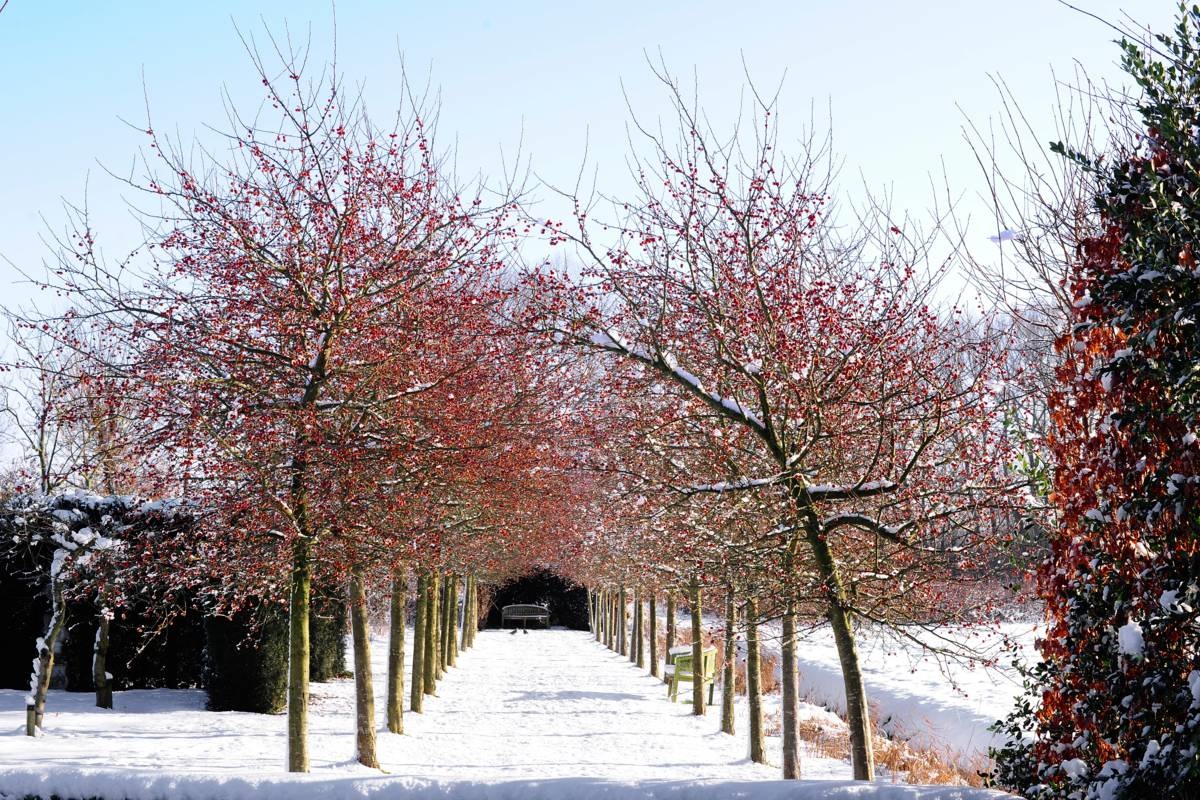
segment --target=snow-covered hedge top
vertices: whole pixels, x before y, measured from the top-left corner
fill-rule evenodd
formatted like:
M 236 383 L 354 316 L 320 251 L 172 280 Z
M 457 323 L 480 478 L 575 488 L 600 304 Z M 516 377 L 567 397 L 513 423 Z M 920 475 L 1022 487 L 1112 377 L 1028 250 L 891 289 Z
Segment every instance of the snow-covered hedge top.
M 0 562 L 16 560 L 29 555 L 47 571 L 51 580 L 57 580 L 64 569 L 87 564 L 95 553 L 118 550 L 128 535 L 136 529 L 146 529 L 191 520 L 194 504 L 180 499 L 150 500 L 133 495 L 102 495 L 86 491 L 75 490 L 51 495 L 35 493 L 13 495 L 0 503 Z M 31 576 L 34 581 L 44 580 L 39 573 Z

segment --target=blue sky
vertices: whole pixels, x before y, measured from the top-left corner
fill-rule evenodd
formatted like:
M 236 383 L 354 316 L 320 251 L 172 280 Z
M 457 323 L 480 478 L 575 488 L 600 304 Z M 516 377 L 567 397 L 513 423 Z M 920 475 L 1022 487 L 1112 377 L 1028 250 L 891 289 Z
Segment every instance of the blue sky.
M 1001 107 L 989 75 L 1003 76 L 1035 122 L 1048 121 L 1054 102 L 1051 68 L 1068 77 L 1076 59 L 1094 76 L 1120 80 L 1112 30 L 1051 0 L 861 0 L 857 2 L 686 2 L 531 3 L 342 0 L 336 4 L 338 67 L 348 81 L 363 84 L 369 105 L 382 118 L 394 105 L 402 55 L 414 80 L 429 80 L 441 95 L 440 139 L 457 142 L 460 172 L 498 173 L 501 150 L 512 154 L 521 140 L 537 174 L 560 186 L 572 183 L 587 145 L 602 189 L 620 190 L 625 173 L 625 92 L 641 118 L 652 120 L 665 110 L 665 98 L 646 67 L 645 54 L 660 55 L 677 75 L 698 77 L 703 104 L 714 121 L 732 120 L 743 81 L 743 58 L 757 84 L 772 87 L 787 73 L 781 100 L 785 135 L 810 119 L 831 117 L 835 149 L 844 157 L 843 182 L 851 193 L 861 184 L 891 190 L 897 204 L 919 211 L 929 205 L 929 178 L 945 171 L 953 192 L 972 198 L 983 188 L 980 173 L 962 139 L 963 114 L 984 125 Z M 203 124 L 222 125 L 222 90 L 244 108 L 256 107 L 261 89 L 234 27 L 263 41 L 264 26 L 312 39 L 315 59 L 324 60 L 332 53 L 334 5 L 326 0 L 169 2 L 142 0 L 11 0 L 0 19 L 0 257 L 35 273 L 50 254 L 42 239 L 63 226 L 62 202 L 88 200 L 102 242 L 113 255 L 137 244 L 119 183 L 104 172 L 129 173 L 142 140 L 147 100 L 156 128 L 204 138 Z M 1161 31 L 1175 12 L 1170 0 L 1079 1 L 1104 18 L 1121 20 L 1123 10 Z M 0 259 L 0 303 L 26 303 L 33 294 L 11 265 Z

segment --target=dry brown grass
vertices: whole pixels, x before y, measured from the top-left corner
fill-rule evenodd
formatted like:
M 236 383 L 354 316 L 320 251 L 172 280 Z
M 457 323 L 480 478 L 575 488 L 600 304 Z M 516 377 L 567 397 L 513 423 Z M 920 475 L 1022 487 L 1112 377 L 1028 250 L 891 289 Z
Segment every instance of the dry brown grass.
M 872 737 L 876 765 L 887 769 L 894 780 L 914 784 L 947 785 L 978 787 L 983 785 L 979 773 L 987 768 L 987 759 L 981 756 L 967 768 L 960 765 L 948 748 L 914 746 L 905 740 L 891 737 L 877 729 Z M 846 760 L 850 758 L 849 729 L 843 725 L 833 726 L 813 717 L 800 722 L 800 738 L 806 743 L 811 752 L 824 757 Z M 776 732 L 782 730 L 777 717 L 774 723 Z
M 947 748 L 918 747 L 877 730 L 872 738 L 877 767 L 888 769 L 893 781 L 917 784 L 982 787 L 982 779 L 979 774 L 989 767 L 987 759 L 981 756 L 964 768 Z M 842 760 L 850 760 L 849 730 L 844 724 L 831 723 L 818 717 L 807 717 L 799 721 L 799 735 L 808 753 L 821 757 Z M 764 717 L 764 731 L 767 736 L 780 736 L 783 732 L 780 712 L 771 712 Z
M 905 741 L 886 737 L 877 733 L 874 739 L 875 756 L 877 764 L 887 768 L 898 781 L 902 774 L 906 782 L 916 784 L 950 785 L 980 787 L 984 784 L 979 773 L 987 768 L 986 759 L 981 756 L 970 768 L 962 767 L 947 749 L 932 747 L 916 747 Z

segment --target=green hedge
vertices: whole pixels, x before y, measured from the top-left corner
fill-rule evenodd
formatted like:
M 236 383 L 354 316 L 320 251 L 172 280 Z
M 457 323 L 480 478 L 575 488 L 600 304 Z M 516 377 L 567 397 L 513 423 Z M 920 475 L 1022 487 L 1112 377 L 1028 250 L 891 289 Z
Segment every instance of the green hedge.
M 216 711 L 230 710 L 263 713 L 279 713 L 286 707 L 288 645 L 288 626 L 286 609 L 275 606 L 261 606 L 244 609 L 231 618 L 211 616 L 205 620 L 207 651 L 205 683 L 210 709 Z
M 341 590 L 337 588 L 321 594 L 314 593 L 311 607 L 310 624 L 310 679 L 315 682 L 324 682 L 343 675 L 347 672 L 346 653 L 346 638 L 348 630 L 348 619 L 346 602 Z

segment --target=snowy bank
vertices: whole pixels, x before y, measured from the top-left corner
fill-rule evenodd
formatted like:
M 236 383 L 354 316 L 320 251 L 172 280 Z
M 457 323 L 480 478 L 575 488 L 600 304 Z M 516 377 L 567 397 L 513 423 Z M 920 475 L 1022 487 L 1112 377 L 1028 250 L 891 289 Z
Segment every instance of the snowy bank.
M 1032 624 L 1007 623 L 991 634 L 970 633 L 980 639 L 972 645 L 1001 656 L 999 665 L 992 667 L 941 664 L 913 643 L 884 638 L 865 629 L 858 630 L 858 644 L 869 704 L 878 724 L 889 733 L 917 744 L 949 752 L 965 766 L 986 756 L 989 747 L 1004 743 L 986 728 L 1008 714 L 1022 689 L 1020 677 L 1009 663 L 1012 658 L 998 651 L 1002 638 L 1006 636 L 1019 643 L 1026 658 L 1034 658 L 1033 642 L 1035 630 Z M 846 701 L 837 651 L 828 627 L 808 634 L 798 648 L 801 694 L 809 700 L 842 712 Z
M 261 778 L 130 773 L 113 770 L 56 768 L 52 770 L 4 772 L 0 800 L 19 800 L 27 795 L 49 797 L 52 793 L 65 800 L 101 797 L 110 800 L 329 800 L 333 798 L 369 798 L 373 800 L 414 800 L 418 798 L 444 798 L 448 800 L 729 800 L 734 797 L 749 800 L 992 800 L 1010 800 L 1012 796 L 989 790 L 858 783 L 851 781 L 699 781 L 677 780 L 630 782 L 589 778 L 562 778 L 497 782 L 467 781 L 448 782 L 396 777 L 352 777 L 280 776 Z

